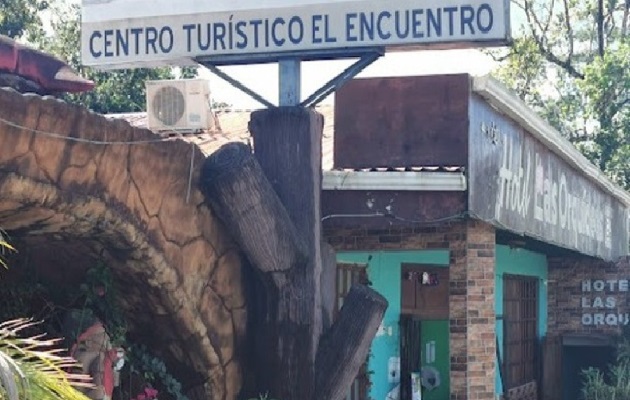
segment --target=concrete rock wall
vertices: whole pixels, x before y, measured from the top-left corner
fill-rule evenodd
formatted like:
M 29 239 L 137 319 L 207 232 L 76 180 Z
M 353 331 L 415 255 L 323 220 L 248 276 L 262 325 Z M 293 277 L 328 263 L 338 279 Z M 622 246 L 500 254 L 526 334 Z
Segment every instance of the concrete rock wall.
M 82 108 L 51 99 L 0 89 L 0 227 L 27 244 L 30 238 L 49 238 L 58 240 L 58 251 L 72 253 L 73 245 L 107 258 L 122 288 L 124 306 L 132 321 L 132 328 L 142 335 L 156 337 L 155 344 L 165 349 L 173 360 L 192 369 L 199 377 L 191 391 L 206 399 L 234 399 L 241 386 L 242 377 L 241 364 L 237 350 L 245 335 L 246 321 L 245 297 L 241 279 L 242 268 L 239 252 L 227 237 L 222 226 L 204 203 L 201 192 L 197 189 L 198 169 L 204 156 L 197 147 L 180 140 L 163 142 L 150 131 L 133 128 L 124 122 L 107 120 Z M 51 251 L 49 259 L 54 263 L 55 251 Z

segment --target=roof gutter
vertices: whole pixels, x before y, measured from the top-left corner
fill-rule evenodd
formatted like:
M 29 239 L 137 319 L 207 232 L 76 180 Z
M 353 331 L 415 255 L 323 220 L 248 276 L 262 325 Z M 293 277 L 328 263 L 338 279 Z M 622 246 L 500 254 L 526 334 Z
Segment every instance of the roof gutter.
M 601 170 L 596 167 L 585 157 L 565 138 L 556 130 L 527 106 L 504 86 L 490 76 L 472 77 L 472 90 L 486 100 L 500 112 L 512 119 L 525 129 L 544 145 L 570 165 L 583 173 L 586 177 L 608 193 L 622 202 L 626 207 L 630 207 L 630 194 L 612 182 Z
M 322 190 L 378 190 L 401 191 L 466 191 L 467 187 L 467 183 L 466 178 L 463 172 L 395 171 L 324 171 L 323 175 Z

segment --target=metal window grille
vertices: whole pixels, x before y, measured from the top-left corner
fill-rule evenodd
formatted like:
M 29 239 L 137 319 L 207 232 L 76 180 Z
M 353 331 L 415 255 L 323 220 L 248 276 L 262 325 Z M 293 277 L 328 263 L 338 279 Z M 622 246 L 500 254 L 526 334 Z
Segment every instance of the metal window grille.
M 534 278 L 514 275 L 504 275 L 503 280 L 504 287 L 503 294 L 504 347 L 503 370 L 505 374 L 504 383 L 507 389 L 514 388 L 536 380 L 537 376 L 536 368 L 537 364 L 538 290 L 538 280 Z

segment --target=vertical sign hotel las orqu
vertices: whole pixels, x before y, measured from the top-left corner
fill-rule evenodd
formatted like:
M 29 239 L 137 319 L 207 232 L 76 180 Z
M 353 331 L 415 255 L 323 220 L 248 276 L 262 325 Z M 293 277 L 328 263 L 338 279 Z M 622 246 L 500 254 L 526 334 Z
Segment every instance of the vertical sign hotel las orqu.
M 276 59 L 283 53 L 308 51 L 312 54 L 334 49 L 349 49 L 367 47 L 385 47 L 389 50 L 417 46 L 464 47 L 498 45 L 505 43 L 509 37 L 509 22 L 508 0 L 367 0 L 345 1 L 321 0 L 212 1 L 182 0 L 175 2 L 168 0 L 83 0 L 82 33 L 82 59 L 84 64 L 104 68 L 116 68 L 186 63 L 195 57 L 269 55 L 270 60 Z

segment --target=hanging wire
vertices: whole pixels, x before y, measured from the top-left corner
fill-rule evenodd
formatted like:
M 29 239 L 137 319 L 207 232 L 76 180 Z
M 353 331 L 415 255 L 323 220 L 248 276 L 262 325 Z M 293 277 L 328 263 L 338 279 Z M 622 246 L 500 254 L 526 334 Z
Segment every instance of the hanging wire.
M 38 129 L 31 128 L 21 125 L 0 117 L 0 123 L 8 126 L 44 136 L 47 137 L 74 142 L 85 143 L 95 145 L 136 145 L 158 143 L 173 141 L 173 138 L 161 138 L 140 140 L 124 141 L 110 141 L 89 139 L 77 137 L 71 137 L 59 134 Z

